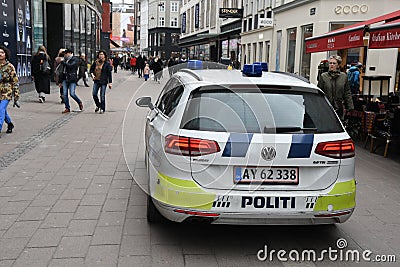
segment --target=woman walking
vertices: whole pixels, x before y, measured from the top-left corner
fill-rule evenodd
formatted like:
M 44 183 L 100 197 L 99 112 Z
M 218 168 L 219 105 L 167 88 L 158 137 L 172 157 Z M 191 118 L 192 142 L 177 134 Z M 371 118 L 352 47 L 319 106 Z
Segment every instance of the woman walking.
M 97 55 L 97 59 L 91 66 L 90 71 L 89 71 L 92 77 L 94 82 L 92 95 L 96 106 L 95 111 L 97 113 L 100 109 L 100 113 L 105 113 L 105 97 L 107 84 L 110 89 L 112 88 L 112 67 L 108 60 L 106 52 L 100 49 Z M 100 88 L 100 100 L 99 102 L 98 94 Z
M 87 84 L 86 76 L 87 68 L 87 64 L 86 57 L 84 53 L 81 53 L 78 63 L 79 68 L 78 69 L 78 77 L 77 86 L 79 81 L 82 77 L 83 82 L 86 88 L 90 86 Z
M 50 87 L 51 71 L 50 58 L 47 53 L 46 49 L 43 45 L 39 47 L 37 53 L 33 56 L 32 61 L 32 75 L 35 83 L 35 87 L 38 94 L 39 102 L 44 104 L 46 94 L 50 94 Z
M 0 46 L 0 77 L 1 75 L 0 84 L 0 138 L 1 136 L 1 131 L 4 121 L 8 124 L 6 133 L 12 133 L 14 126 L 9 115 L 7 111 L 7 107 L 10 101 L 14 98 L 14 106 L 20 107 L 18 102 L 19 98 L 19 94 L 18 79 L 14 66 L 8 61 L 10 56 L 10 52 L 5 46 Z
M 54 79 L 56 83 L 60 88 L 60 96 L 61 102 L 63 105 L 64 101 L 63 96 L 62 77 L 59 76 L 61 76 L 63 72 L 62 69 L 62 65 L 60 65 L 64 58 L 64 48 L 60 48 L 57 56 L 54 61 Z M 60 69 L 57 68 L 59 67 Z

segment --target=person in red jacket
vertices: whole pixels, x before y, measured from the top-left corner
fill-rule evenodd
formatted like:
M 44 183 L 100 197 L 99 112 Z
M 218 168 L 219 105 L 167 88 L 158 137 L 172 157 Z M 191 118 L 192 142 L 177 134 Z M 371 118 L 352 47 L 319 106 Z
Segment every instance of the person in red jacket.
M 131 59 L 130 60 L 130 64 L 132 73 L 135 74 L 136 70 L 136 65 L 137 61 L 136 57 L 132 55 Z

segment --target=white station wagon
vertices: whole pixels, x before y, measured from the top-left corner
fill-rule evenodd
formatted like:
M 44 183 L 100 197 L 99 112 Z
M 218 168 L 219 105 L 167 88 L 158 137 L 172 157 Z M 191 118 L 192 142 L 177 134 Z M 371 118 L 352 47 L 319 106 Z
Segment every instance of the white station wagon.
M 149 193 L 147 215 L 149 222 L 155 222 L 164 217 L 174 222 L 197 221 L 218 224 L 328 224 L 345 222 L 351 215 L 355 207 L 355 147 L 336 114 L 321 90 L 314 85 L 287 73 L 258 72 L 258 68 L 251 76 L 236 70 L 198 70 L 182 69 L 169 79 L 155 103 L 148 97 L 141 97 L 135 101 L 138 106 L 151 108 L 146 118 L 145 141 L 145 156 L 149 181 Z

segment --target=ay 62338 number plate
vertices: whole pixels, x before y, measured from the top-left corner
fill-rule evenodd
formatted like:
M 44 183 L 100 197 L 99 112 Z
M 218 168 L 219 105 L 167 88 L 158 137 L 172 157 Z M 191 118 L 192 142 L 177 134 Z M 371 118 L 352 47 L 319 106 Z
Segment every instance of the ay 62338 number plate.
M 234 182 L 238 184 L 253 183 L 260 183 L 283 184 L 299 184 L 299 172 L 297 167 L 261 167 L 239 166 L 234 166 Z

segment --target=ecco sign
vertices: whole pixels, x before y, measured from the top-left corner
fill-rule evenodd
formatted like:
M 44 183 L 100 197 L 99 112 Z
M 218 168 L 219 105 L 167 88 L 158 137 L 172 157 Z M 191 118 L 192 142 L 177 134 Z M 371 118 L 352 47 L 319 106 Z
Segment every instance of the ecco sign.
M 273 22 L 272 18 L 259 18 L 259 27 L 271 27 L 273 26 Z
M 351 14 L 349 13 L 355 14 L 360 13 L 364 14 L 368 12 L 368 6 L 364 4 L 365 5 L 337 5 L 334 10 L 336 14 Z

